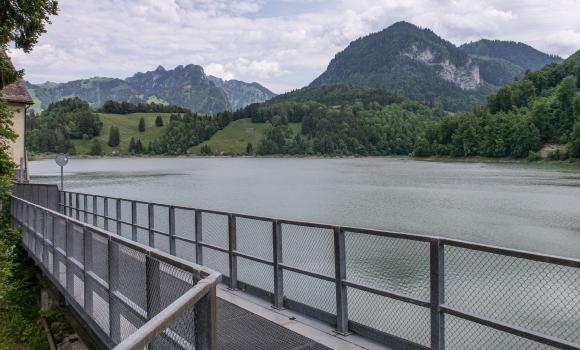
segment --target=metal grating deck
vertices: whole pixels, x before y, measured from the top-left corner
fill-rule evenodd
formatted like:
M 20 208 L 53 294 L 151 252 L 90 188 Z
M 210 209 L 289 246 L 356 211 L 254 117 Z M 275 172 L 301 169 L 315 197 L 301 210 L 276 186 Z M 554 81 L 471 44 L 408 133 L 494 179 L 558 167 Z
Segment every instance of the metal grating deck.
M 317 343 L 312 340 L 252 313 L 246 310 L 228 302 L 218 298 L 217 303 L 218 320 L 217 329 L 218 350 L 286 350 L 303 349 L 322 350 L 331 349 Z

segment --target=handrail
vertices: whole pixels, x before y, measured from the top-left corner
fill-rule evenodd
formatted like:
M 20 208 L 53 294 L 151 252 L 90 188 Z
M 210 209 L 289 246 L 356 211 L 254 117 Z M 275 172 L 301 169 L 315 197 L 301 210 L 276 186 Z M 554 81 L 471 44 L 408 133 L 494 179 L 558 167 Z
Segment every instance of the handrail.
M 200 281 L 191 289 L 176 300 L 135 332 L 114 348 L 114 350 L 132 350 L 143 349 L 151 340 L 165 329 L 186 310 L 201 300 L 206 295 L 210 293 L 215 286 L 215 281 L 219 280 L 220 274 L 216 273 L 209 276 L 208 281 Z
M 105 334 L 98 326 L 92 315 L 93 292 L 86 285 L 91 281 L 109 292 L 109 321 L 112 327 L 115 322 L 111 318 L 120 317 L 112 303 L 119 303 L 149 319 L 145 324 L 122 342 L 117 344 L 116 349 L 136 349 L 141 348 L 166 329 L 187 310 L 192 307 L 196 307 L 195 317 L 206 317 L 206 322 L 196 322 L 196 348 L 205 349 L 215 349 L 216 311 L 216 285 L 221 279 L 220 274 L 208 268 L 157 250 L 145 245 L 127 239 L 50 209 L 15 196 L 11 196 L 11 208 L 13 220 L 24 229 L 23 244 L 42 270 L 61 292 L 77 312 L 107 347 L 115 343 L 113 333 L 120 334 L 118 329 Z M 163 269 L 159 263 L 164 263 L 172 267 L 199 277 L 192 287 L 155 315 L 149 313 L 153 311 L 138 311 L 131 300 L 113 288 L 111 278 L 115 264 L 111 260 L 111 250 L 114 243 L 145 255 L 146 275 L 163 273 Z M 106 283 L 92 271 L 86 259 L 92 253 L 93 235 L 101 237 L 107 242 L 109 279 Z M 62 256 L 66 263 L 66 282 L 59 285 L 58 276 L 54 276 L 54 267 L 48 267 L 48 249 L 53 249 L 52 260 L 56 266 L 56 254 Z M 77 261 L 73 247 L 68 247 L 74 236 L 72 226 L 82 230 L 82 235 L 77 237 L 83 241 L 83 256 L 85 262 Z M 85 294 L 84 302 L 78 300 L 74 278 L 74 269 L 82 271 Z M 66 245 L 64 250 L 56 246 L 55 237 L 56 233 L 63 234 Z M 160 286 L 154 287 L 155 281 L 146 276 L 146 289 L 157 288 L 157 293 L 161 293 Z M 57 232 L 54 227 L 56 220 L 62 220 L 66 226 L 64 232 Z M 48 227 L 46 219 L 52 217 L 52 227 Z M 39 257 L 38 243 L 44 247 Z M 160 294 L 146 298 L 150 304 L 149 298 L 161 298 Z M 37 219 L 42 220 L 39 228 Z M 51 240 L 45 235 L 52 234 Z M 31 238 L 35 243 L 30 246 Z
M 447 335 L 445 318 L 456 318 L 541 344 L 563 349 L 580 350 L 580 339 L 575 338 L 574 331 L 560 332 L 549 323 L 544 333 L 517 319 L 512 320 L 502 313 L 492 315 L 464 308 L 446 297 L 457 282 L 457 273 L 471 267 L 473 273 L 487 273 L 484 264 L 490 268 L 509 273 L 505 268 L 515 264 L 522 269 L 517 276 L 522 286 L 538 287 L 539 282 L 529 278 L 526 271 L 541 271 L 547 283 L 558 283 L 558 289 L 566 288 L 561 296 L 556 293 L 542 294 L 552 306 L 560 305 L 562 296 L 568 301 L 580 296 L 580 291 L 571 290 L 580 282 L 580 260 L 435 236 L 315 223 L 148 202 L 94 194 L 60 191 L 59 206 L 66 215 L 93 219 L 93 224 L 114 225 L 117 235 L 128 233 L 123 229 L 129 226 L 132 239 L 136 241 L 138 229 L 149 236 L 149 245 L 157 247 L 156 236 L 165 239 L 169 253 L 175 255 L 186 246 L 200 266 L 206 261 L 228 276 L 223 278 L 232 289 L 239 288 L 270 300 L 275 308 L 291 308 L 336 326 L 337 333 L 346 334 L 351 331 L 370 337 L 394 348 L 425 349 L 429 343 L 431 349 L 444 350 Z M 351 297 L 364 293 L 428 311 L 429 315 L 429 339 L 411 340 L 403 335 L 388 332 L 378 328 L 373 324 L 361 323 L 360 316 L 349 316 L 349 307 L 353 309 Z M 404 253 L 417 260 L 407 262 L 402 268 L 412 268 L 425 283 L 412 293 L 389 283 L 383 284 L 374 280 L 359 279 L 352 271 L 352 261 L 347 259 L 351 251 L 361 247 L 353 246 L 361 237 L 367 244 L 388 244 L 389 254 Z M 297 275 L 321 285 L 334 284 L 335 301 L 330 312 L 318 301 L 301 301 L 288 295 L 288 291 L 298 286 L 285 285 L 290 277 Z M 257 235 L 261 229 L 261 240 L 271 239 L 268 251 L 248 249 L 248 242 L 239 240 L 243 230 L 248 234 Z M 248 261 L 266 268 L 267 273 L 260 272 L 260 278 L 268 278 L 269 290 L 248 280 Z M 316 257 L 294 250 L 289 252 L 287 240 L 299 231 L 303 241 L 293 243 L 299 250 L 322 244 L 309 253 L 324 254 L 319 263 Z M 562 317 L 567 326 L 580 329 L 580 311 L 572 304 Z M 177 232 L 176 210 L 185 210 L 189 218 L 196 220 L 183 232 Z M 486 294 L 486 284 L 476 293 L 466 284 L 465 289 L 485 302 L 493 299 L 497 294 Z M 516 295 L 508 293 L 505 297 L 522 305 L 526 303 Z M 321 294 L 321 289 L 305 284 L 302 288 Z M 166 227 L 158 226 L 158 207 L 163 209 L 161 219 Z M 511 259 L 504 265 L 493 265 L 497 259 Z M 146 206 L 145 218 L 137 209 L 138 204 Z M 492 275 L 484 282 L 489 283 L 503 275 Z M 239 260 L 244 262 L 245 269 L 238 271 Z M 463 276 L 468 284 L 474 276 Z M 311 265 L 308 259 L 312 259 L 317 264 Z M 252 241 L 250 245 L 264 242 Z M 357 271 L 368 277 L 369 273 Z M 408 266 L 414 262 L 418 267 Z M 448 265 L 454 260 L 455 266 Z M 495 283 L 505 283 L 498 279 Z
M 253 215 L 234 212 L 230 212 L 174 205 L 157 202 L 149 202 L 120 197 L 112 197 L 81 192 L 61 191 L 63 193 L 109 199 L 142 204 L 149 204 L 166 208 L 173 207 L 177 209 L 196 211 L 227 216 L 232 215 L 236 217 L 251 219 L 269 222 L 276 222 L 291 225 L 320 228 L 332 230 L 337 227 L 344 231 L 402 239 L 429 242 L 439 241 L 446 245 L 465 248 L 504 255 L 508 255 L 525 259 L 544 262 L 554 264 L 580 268 L 580 259 L 552 255 L 485 244 L 461 240 L 434 235 L 418 234 L 387 230 L 335 225 L 329 224 L 287 219 L 278 219 L 271 217 Z M 72 208 L 81 212 L 86 211 L 73 206 L 60 204 L 65 208 Z M 127 225 L 131 225 L 132 223 L 117 219 L 112 219 Z M 156 233 L 168 235 L 167 233 L 155 231 Z M 206 243 L 201 243 L 205 246 L 211 247 L 211 245 Z M 101 217 L 105 217 L 101 214 L 93 214 Z M 140 228 L 145 229 L 147 228 L 137 225 L 135 225 Z

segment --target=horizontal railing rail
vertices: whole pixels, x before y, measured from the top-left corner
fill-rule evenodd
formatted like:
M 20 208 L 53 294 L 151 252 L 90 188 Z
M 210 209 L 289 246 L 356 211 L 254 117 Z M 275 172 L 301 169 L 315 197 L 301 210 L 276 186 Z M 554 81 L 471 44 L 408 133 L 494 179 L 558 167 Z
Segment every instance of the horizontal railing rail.
M 396 348 L 425 349 L 554 348 L 580 350 L 580 260 L 534 253 L 432 236 L 295 221 L 74 192 L 60 192 L 60 209 L 67 215 L 113 231 L 117 234 L 219 271 L 230 288 L 242 290 L 269 299 L 275 308 L 289 308 L 334 325 L 339 334 L 355 332 Z
M 22 244 L 49 279 L 57 288 L 80 317 L 101 341 L 104 347 L 120 349 L 165 349 L 216 349 L 216 285 L 220 279 L 220 273 L 127 239 L 18 197 L 11 196 L 11 213 L 13 226 L 23 230 Z

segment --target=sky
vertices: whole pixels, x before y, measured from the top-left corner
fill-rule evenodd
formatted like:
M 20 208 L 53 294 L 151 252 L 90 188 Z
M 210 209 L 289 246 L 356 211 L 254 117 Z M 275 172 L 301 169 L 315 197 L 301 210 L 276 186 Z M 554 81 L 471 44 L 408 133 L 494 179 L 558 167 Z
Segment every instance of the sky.
M 62 82 L 98 76 L 125 78 L 136 73 L 155 69 L 159 65 L 172 70 L 176 65 L 197 64 L 203 66 L 207 74 L 250 82 L 257 81 L 278 94 L 307 85 L 325 70 L 331 59 L 354 39 L 381 30 L 398 21 L 404 20 L 429 29 L 457 45 L 482 38 L 521 41 L 547 53 L 560 55 L 565 58 L 580 48 L 580 0 L 318 0 L 59 0 L 59 11 L 30 55 L 15 49 L 10 54 L 17 67 L 26 71 L 25 79 L 34 83 L 49 81 Z

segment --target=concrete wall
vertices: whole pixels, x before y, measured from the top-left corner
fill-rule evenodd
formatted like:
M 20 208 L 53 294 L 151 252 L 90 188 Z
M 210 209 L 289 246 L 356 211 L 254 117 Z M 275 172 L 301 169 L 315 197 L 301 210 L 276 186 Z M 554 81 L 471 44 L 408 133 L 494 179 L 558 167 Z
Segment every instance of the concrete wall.
M 24 138 L 25 128 L 25 105 L 21 104 L 9 103 L 9 107 L 13 110 L 13 130 L 17 133 L 18 137 L 15 142 L 10 144 L 10 154 L 15 164 L 19 167 L 21 158 L 24 158 L 25 154 Z

